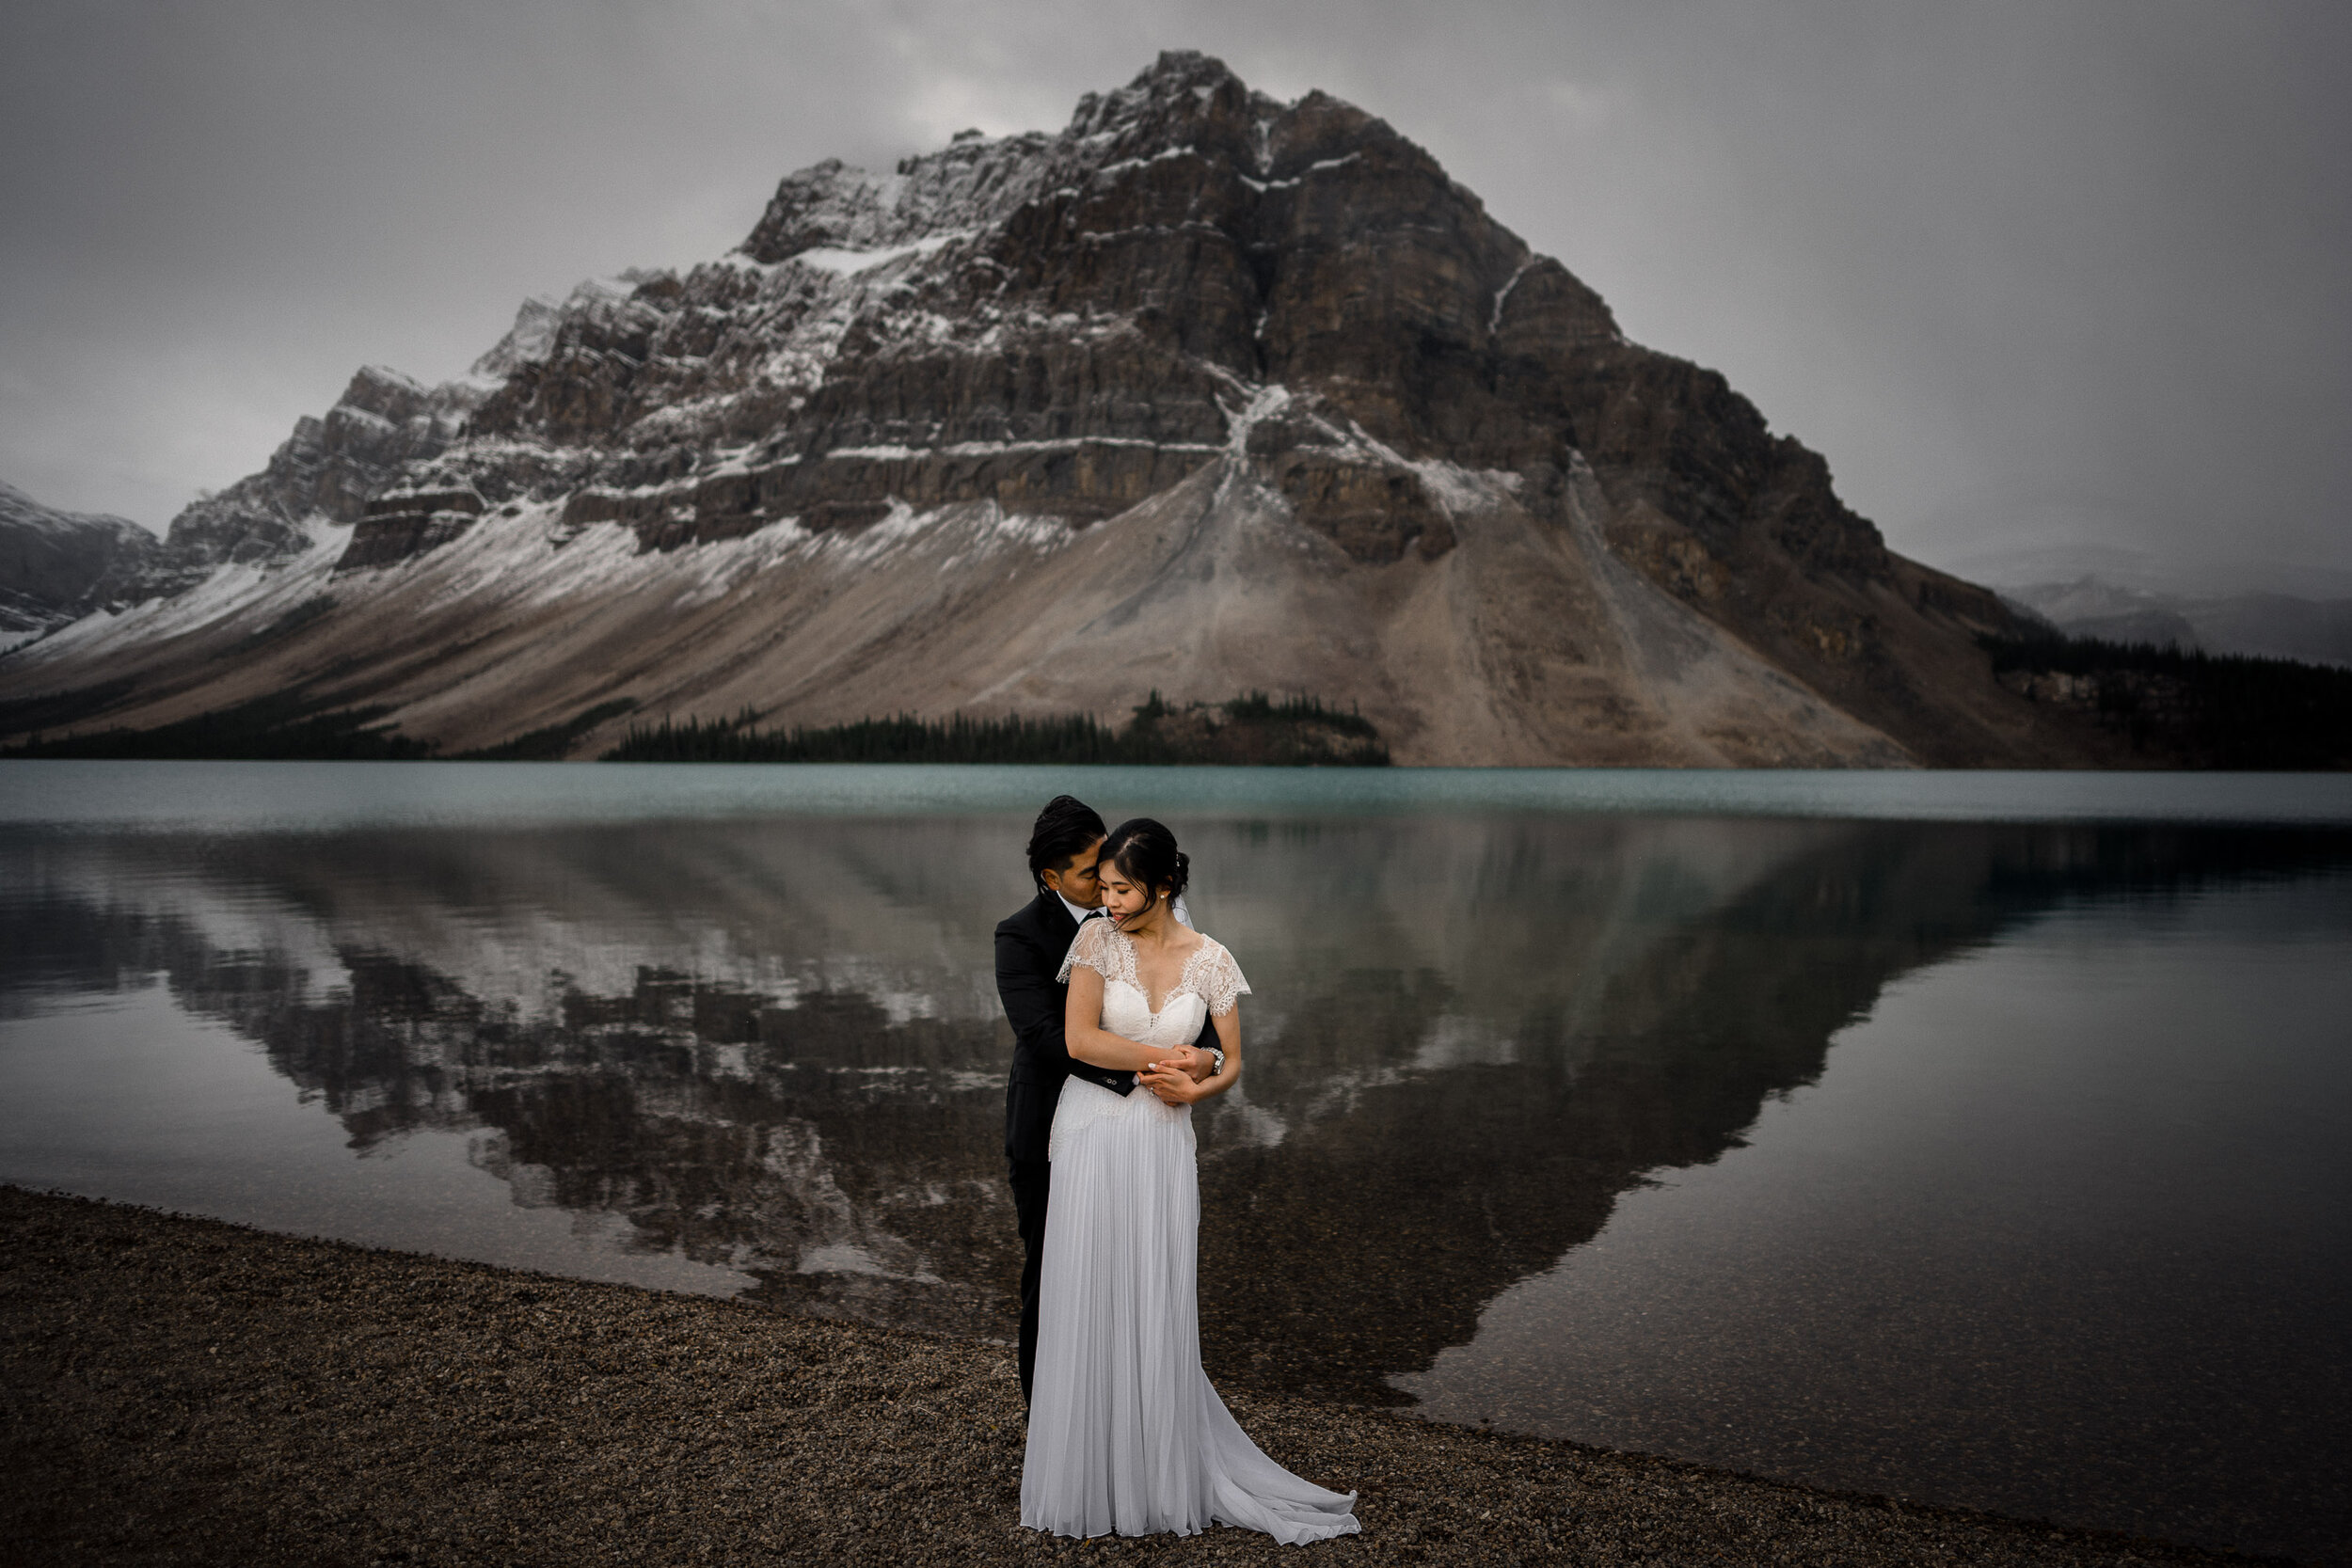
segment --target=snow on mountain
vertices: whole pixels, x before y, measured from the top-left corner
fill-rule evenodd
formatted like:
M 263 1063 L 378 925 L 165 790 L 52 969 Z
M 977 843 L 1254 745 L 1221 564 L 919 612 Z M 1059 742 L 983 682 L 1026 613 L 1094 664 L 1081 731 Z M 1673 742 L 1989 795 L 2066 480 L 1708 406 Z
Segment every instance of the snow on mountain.
M 44 506 L 13 486 L 0 483 L 0 647 L 71 621 L 107 600 L 114 584 L 138 572 L 158 550 L 154 536 L 130 520 L 111 515 L 71 513 Z
M 1085 97 L 1062 132 L 957 139 L 879 175 L 828 161 L 785 178 L 741 246 L 687 269 L 635 270 L 522 305 L 512 329 L 458 381 L 434 388 L 372 366 L 254 475 L 183 514 L 135 601 L 0 663 L 0 698 L 84 689 L 112 693 L 79 721 L 145 727 L 270 694 L 388 708 L 402 732 L 454 750 L 487 745 L 626 700 L 639 712 L 828 723 L 888 712 L 1123 712 L 1153 689 L 1178 700 L 1288 689 L 1360 706 L 1405 762 L 1863 765 L 2080 762 L 2085 743 L 1992 680 L 1975 638 L 2018 623 L 1991 593 L 1898 557 L 1836 497 L 1824 461 L 1767 425 L 1716 373 L 1627 342 L 1599 297 L 1499 224 L 1423 150 L 1372 116 L 1320 93 L 1279 103 L 1203 55 L 1171 53 L 1117 92 Z M 580 735 L 581 755 L 611 744 L 615 719 Z

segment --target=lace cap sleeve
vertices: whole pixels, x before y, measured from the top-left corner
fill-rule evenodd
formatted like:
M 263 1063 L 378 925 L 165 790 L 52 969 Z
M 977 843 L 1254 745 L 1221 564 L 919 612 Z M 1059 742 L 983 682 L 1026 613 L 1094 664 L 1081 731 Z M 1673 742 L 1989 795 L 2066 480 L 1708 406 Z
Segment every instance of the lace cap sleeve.
M 1115 948 L 1113 925 L 1109 920 L 1098 918 L 1082 922 L 1057 975 L 1057 983 L 1068 984 L 1074 967 L 1082 965 L 1093 969 L 1106 979 L 1118 977 L 1120 972 Z
M 1239 995 L 1248 993 L 1251 990 L 1230 951 L 1213 941 L 1207 940 L 1197 980 L 1197 989 L 1213 1015 L 1221 1016 L 1232 1011 Z

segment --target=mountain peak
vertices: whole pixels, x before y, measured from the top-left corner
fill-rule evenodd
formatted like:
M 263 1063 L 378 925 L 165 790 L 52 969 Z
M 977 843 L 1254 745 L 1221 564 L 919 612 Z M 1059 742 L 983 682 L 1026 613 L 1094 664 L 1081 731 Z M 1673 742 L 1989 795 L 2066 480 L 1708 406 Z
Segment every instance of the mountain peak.
M 147 566 L 160 547 L 155 536 L 136 524 L 114 515 L 72 513 L 47 506 L 14 486 L 0 481 L 0 638 L 13 641 L 29 633 L 36 635 L 112 602 L 124 582 Z
M 634 701 L 644 710 L 825 724 L 902 710 L 1122 713 L 1153 687 L 1181 701 L 1285 689 L 1360 705 L 1404 762 L 1815 764 L 2071 758 L 1992 681 L 1973 638 L 2010 620 L 1991 594 L 1899 560 L 1836 496 L 1825 462 L 1769 426 L 1718 374 L 1627 341 L 1599 296 L 1502 225 L 1426 151 L 1366 111 L 1319 91 L 1279 103 L 1206 54 L 1168 52 L 1123 87 L 1084 98 L 1063 131 L 957 137 L 882 174 L 827 159 L 785 177 L 740 248 L 686 271 L 628 272 L 530 303 L 469 381 L 433 389 L 373 367 L 250 477 L 185 511 L 171 529 L 174 592 L 226 562 L 286 563 L 279 578 L 238 577 L 205 604 L 336 605 L 248 658 L 252 628 L 182 646 L 135 615 L 104 634 L 120 655 L 76 680 L 178 680 L 176 703 L 238 679 L 368 694 L 453 751 Z
M 1140 121 L 1165 119 L 1170 114 L 1200 119 L 1220 110 L 1230 113 L 1258 106 L 1269 111 L 1280 107 L 1273 100 L 1252 92 L 1222 61 L 1196 51 L 1168 51 L 1124 87 L 1105 94 L 1088 93 L 1081 97 L 1066 133 L 1074 137 L 1100 135 Z

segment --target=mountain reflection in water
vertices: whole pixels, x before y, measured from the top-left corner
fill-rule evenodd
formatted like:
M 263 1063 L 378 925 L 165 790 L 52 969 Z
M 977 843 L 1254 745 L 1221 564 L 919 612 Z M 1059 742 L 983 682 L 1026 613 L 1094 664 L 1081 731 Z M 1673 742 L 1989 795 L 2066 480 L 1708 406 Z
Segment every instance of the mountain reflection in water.
M 1019 1255 L 1001 1153 L 1002 1075 L 1010 1047 L 990 974 L 990 927 L 1023 899 L 1022 821 L 924 817 L 204 836 L 0 831 L 0 1019 L 163 978 L 177 1007 L 259 1044 L 272 1069 L 324 1105 L 360 1151 L 424 1128 L 467 1133 L 473 1164 L 508 1182 L 514 1203 L 624 1219 L 633 1245 L 737 1271 L 777 1307 L 1009 1338 Z M 2352 837 L 2325 831 L 1510 816 L 1183 821 L 1200 925 L 1232 948 L 1251 981 L 1246 1087 L 1200 1112 L 1202 1350 L 1215 1378 L 1381 1404 L 1475 1333 L 1487 1304 L 1597 1234 L 1624 1193 L 1738 1147 L 1767 1103 L 1820 1078 L 1835 1034 L 1867 1014 L 1889 983 L 2072 902 L 2181 898 L 2205 888 L 2345 872 Z
M 343 1123 L 356 1148 L 419 1127 L 477 1129 L 476 1162 L 511 1182 L 516 1202 L 620 1213 L 647 1246 L 748 1272 L 780 1307 L 1003 1336 L 1018 1259 L 1001 1159 L 1001 1073 L 1009 1047 L 989 974 L 989 928 L 1021 898 L 1018 824 L 938 819 L 185 839 L 161 836 L 13 842 L 5 923 L 11 990 L 110 990 L 159 971 L 185 1011 L 230 1024 Z M 2067 897 L 2312 865 L 2307 833 L 1697 821 L 1401 820 L 1194 827 L 1197 919 L 1235 951 L 1252 979 L 1247 1088 L 1201 1114 L 1203 1348 L 1214 1374 L 1395 1403 L 1389 1379 L 1469 1338 L 1486 1301 L 1596 1233 L 1619 1194 L 1654 1168 L 1707 1162 L 1736 1143 L 1765 1100 L 1817 1077 L 1833 1033 L 1867 1011 L 1884 984 Z

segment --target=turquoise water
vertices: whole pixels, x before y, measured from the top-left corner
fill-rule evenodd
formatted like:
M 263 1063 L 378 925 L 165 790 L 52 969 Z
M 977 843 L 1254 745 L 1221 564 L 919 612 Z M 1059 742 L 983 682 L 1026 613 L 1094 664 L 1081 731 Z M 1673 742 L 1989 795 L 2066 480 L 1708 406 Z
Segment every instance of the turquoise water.
M 1120 801 L 1126 813 L 1249 813 L 1285 816 L 1514 812 L 1711 815 L 1950 821 L 2115 821 L 2352 823 L 2352 774 L 2080 773 L 1597 769 L 1115 768 L 257 763 L 119 763 L 0 761 L 0 821 L 236 831 L 401 824 L 459 825 L 818 814 L 879 815 L 1033 812 L 1039 800 L 1063 791 Z
M 990 972 L 989 927 L 1024 899 L 1025 816 L 1057 789 L 1170 822 L 1195 861 L 1194 913 L 1249 974 L 1245 1085 L 1201 1115 L 1203 1352 L 1214 1377 L 1857 1488 L 2324 1560 L 2352 1542 L 2342 1461 L 2352 1429 L 2352 790 L 2336 776 L 1802 774 L 8 763 L 0 776 L 0 1179 L 421 1250 L 987 1338 L 1008 1335 L 1018 1255 L 1000 1155 L 1004 1035 Z

